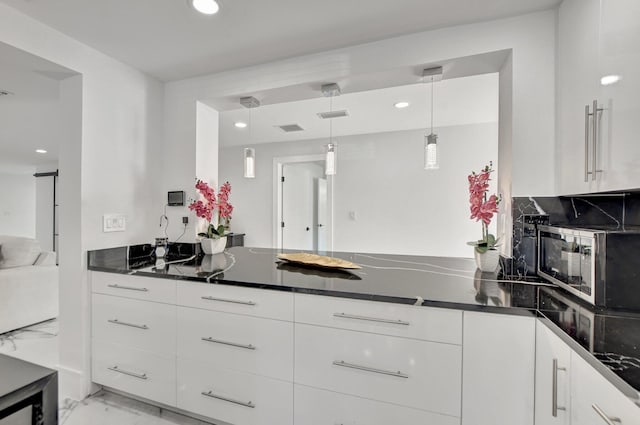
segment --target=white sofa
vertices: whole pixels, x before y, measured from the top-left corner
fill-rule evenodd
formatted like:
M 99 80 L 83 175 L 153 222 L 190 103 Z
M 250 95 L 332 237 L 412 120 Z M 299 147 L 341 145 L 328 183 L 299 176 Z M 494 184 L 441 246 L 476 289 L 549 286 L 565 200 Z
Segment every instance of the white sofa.
M 51 252 L 42 252 L 38 241 L 28 238 L 0 235 L 0 334 L 57 317 L 58 313 L 58 270 L 55 253 Z

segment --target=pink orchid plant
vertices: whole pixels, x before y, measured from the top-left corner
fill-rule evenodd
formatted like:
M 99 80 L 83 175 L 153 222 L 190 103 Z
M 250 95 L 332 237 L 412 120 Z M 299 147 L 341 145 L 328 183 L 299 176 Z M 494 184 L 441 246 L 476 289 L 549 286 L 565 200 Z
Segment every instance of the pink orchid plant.
M 491 162 L 478 173 L 473 172 L 468 176 L 470 199 L 470 210 L 471 214 L 470 218 L 482 222 L 482 239 L 477 241 L 468 242 L 469 245 L 474 246 L 477 253 L 483 253 L 496 247 L 498 241 L 493 234 L 489 234 L 488 227 L 493 217 L 498 211 L 498 205 L 501 199 L 495 194 L 487 196 L 489 188 L 490 175 L 493 171 Z
M 217 197 L 214 189 L 209 186 L 209 184 L 201 180 L 197 180 L 195 186 L 203 199 L 194 201 L 189 204 L 188 208 L 196 213 L 197 217 L 204 219 L 208 222 L 207 231 L 197 234 L 200 236 L 214 239 L 223 236 L 226 228 L 229 224 L 233 210 L 233 206 L 229 202 L 229 198 L 231 190 L 231 186 L 229 182 L 225 182 L 220 188 Z M 218 224 L 216 227 L 212 222 L 215 217 Z

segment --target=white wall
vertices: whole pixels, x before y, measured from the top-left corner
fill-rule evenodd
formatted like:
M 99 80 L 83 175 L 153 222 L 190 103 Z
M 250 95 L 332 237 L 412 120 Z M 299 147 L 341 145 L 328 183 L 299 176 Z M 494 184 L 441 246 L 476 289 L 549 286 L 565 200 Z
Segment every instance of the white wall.
M 407 66 L 414 66 L 418 69 L 423 65 L 433 64 L 445 59 L 462 57 L 500 50 L 512 49 L 512 177 L 512 193 L 504 196 L 552 195 L 554 190 L 554 138 L 555 116 L 554 83 L 556 23 L 556 10 L 551 10 L 501 20 L 439 29 L 275 62 L 212 75 L 172 82 L 166 85 L 165 107 L 167 116 L 165 128 L 166 155 L 171 158 L 173 169 L 164 175 L 164 190 L 180 182 L 187 187 L 194 168 L 189 159 L 195 144 L 195 104 L 198 99 L 209 99 L 227 96 L 255 95 L 266 90 L 298 85 L 316 85 L 321 82 L 336 81 L 349 75 L 364 74 Z
M 36 184 L 33 172 L 23 173 L 5 173 L 0 170 L 0 235 L 7 235 L 27 237 L 32 238 L 36 238 Z
M 61 81 L 61 102 L 65 107 L 65 144 L 61 147 L 59 160 L 61 201 L 60 245 L 60 348 L 61 394 L 77 398 L 83 398 L 89 391 L 89 290 L 86 256 L 86 250 L 144 242 L 154 235 L 158 223 L 148 217 L 153 208 L 151 199 L 158 197 L 153 185 L 158 181 L 163 156 L 161 150 L 163 102 L 163 87 L 161 83 L 0 3 L 0 41 L 76 71 L 82 75 Z M 127 232 L 102 234 L 102 216 L 106 213 L 121 213 L 127 217 Z
M 338 173 L 334 178 L 334 204 L 333 251 L 389 253 L 443 256 L 471 257 L 471 249 L 465 242 L 481 239 L 481 225 L 469 219 L 468 187 L 467 176 L 472 170 L 479 170 L 491 160 L 497 167 L 498 123 L 488 123 L 437 128 L 442 165 L 439 170 L 427 171 L 423 168 L 423 145 L 424 129 L 343 137 L 338 140 Z M 261 144 L 255 145 L 257 166 L 255 179 L 243 179 L 241 165 L 242 147 L 225 147 L 221 149 L 220 177 L 231 181 L 233 189 L 231 199 L 235 209 L 232 226 L 234 232 L 246 233 L 245 242 L 247 246 L 272 247 L 274 223 L 278 220 L 273 216 L 272 195 L 276 181 L 272 170 L 274 157 L 317 154 L 323 152 L 326 139 L 306 141 Z M 356 212 L 356 221 L 350 219 L 350 212 Z M 497 185 L 494 177 L 492 192 L 496 191 Z

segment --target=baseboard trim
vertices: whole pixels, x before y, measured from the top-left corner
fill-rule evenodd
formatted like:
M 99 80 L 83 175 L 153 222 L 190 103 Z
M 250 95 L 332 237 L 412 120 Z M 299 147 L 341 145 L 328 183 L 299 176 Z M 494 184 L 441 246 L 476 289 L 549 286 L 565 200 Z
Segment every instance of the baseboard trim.
M 59 398 L 62 399 L 69 398 L 78 401 L 82 400 L 89 395 L 89 388 L 88 381 L 83 372 L 72 368 L 66 367 L 62 365 L 58 365 L 59 383 Z

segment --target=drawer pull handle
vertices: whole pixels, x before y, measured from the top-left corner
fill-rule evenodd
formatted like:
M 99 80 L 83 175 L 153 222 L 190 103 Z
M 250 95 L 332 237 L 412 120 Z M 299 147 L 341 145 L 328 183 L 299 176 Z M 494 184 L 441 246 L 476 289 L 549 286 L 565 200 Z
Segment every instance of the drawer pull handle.
M 558 359 L 554 358 L 552 362 L 552 417 L 558 417 L 558 411 L 566 411 L 565 407 L 558 407 L 558 371 L 566 371 L 566 368 L 558 366 Z
M 117 365 L 112 367 L 108 367 L 108 369 L 122 374 L 140 379 L 145 380 L 149 379 L 148 378 L 146 374 L 139 374 L 121 369 L 120 369 Z
M 615 425 L 614 422 L 620 424 L 622 423 L 621 419 L 620 419 L 616 417 L 610 417 L 607 415 L 605 413 L 600 407 L 593 403 L 592 407 L 599 416 L 604 420 L 607 425 Z
M 254 306 L 256 305 L 256 303 L 252 301 L 248 301 L 229 299 L 219 298 L 208 296 L 203 296 L 201 297 L 203 300 L 214 301 L 230 303 Z
M 215 394 L 211 391 L 204 392 L 204 391 L 200 393 L 204 396 L 205 396 L 220 400 L 239 405 L 250 408 L 255 408 L 255 403 L 254 405 L 251 401 L 247 402 L 244 402 L 237 400 L 225 397 Z
M 130 290 L 143 292 L 147 292 L 150 291 L 146 288 L 140 288 L 128 286 L 124 286 L 115 284 L 109 284 L 108 287 L 118 289 Z
M 244 345 L 246 344 L 241 344 L 225 341 L 215 339 L 208 337 L 202 337 L 201 339 L 204 341 L 219 344 L 225 345 L 252 350 L 256 350 L 256 346 L 251 345 L 253 344 Z
M 411 324 L 405 321 L 399 320 L 388 319 L 371 317 L 363 316 L 353 315 L 342 313 L 334 313 L 333 315 L 334 317 L 351 319 L 376 322 L 403 325 L 407 326 Z
M 125 326 L 132 327 L 145 330 L 147 330 L 150 328 L 146 325 L 139 325 L 126 322 L 119 321 L 118 319 L 108 319 L 108 322 L 114 324 Z
M 409 378 L 409 376 L 399 371 L 396 372 L 373 368 L 349 363 L 342 361 L 334 361 L 333 364 L 337 366 L 355 369 L 386 375 L 402 378 Z

